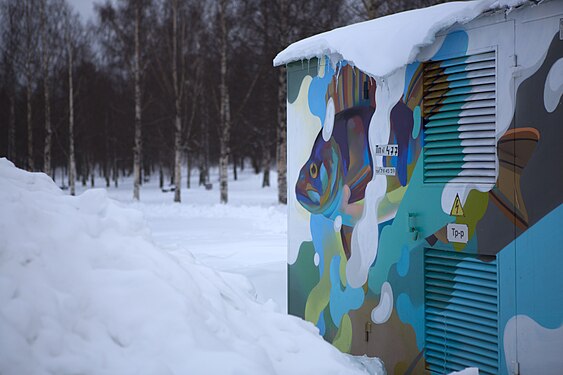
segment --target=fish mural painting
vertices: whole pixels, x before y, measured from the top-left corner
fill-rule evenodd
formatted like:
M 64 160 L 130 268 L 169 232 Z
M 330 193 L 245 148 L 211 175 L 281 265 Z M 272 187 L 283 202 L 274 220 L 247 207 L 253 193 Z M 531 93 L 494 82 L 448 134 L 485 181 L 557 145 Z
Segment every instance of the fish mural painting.
M 466 26 L 456 25 L 440 33 L 432 44 L 420 50 L 415 61 L 384 80 L 376 80 L 343 59 L 335 65 L 326 57 L 288 64 L 288 142 L 289 224 L 288 311 L 315 324 L 325 339 L 346 353 L 381 357 L 389 374 L 446 373 L 474 365 L 483 374 L 509 374 L 519 365 L 521 373 L 556 374 L 563 363 L 551 348 L 563 348 L 563 281 L 560 271 L 563 261 L 560 226 L 563 221 L 563 174 L 557 163 L 563 159 L 563 96 L 563 41 L 558 30 L 563 14 L 561 3 L 552 2 L 480 18 Z M 380 150 L 397 145 L 397 153 Z M 512 66 L 517 53 L 518 66 Z
M 369 122 L 374 111 L 373 107 L 355 107 L 345 110 L 334 115 L 334 106 L 331 99 L 329 99 L 324 127 L 315 140 L 310 158 L 300 171 L 299 178 L 296 188 L 296 195 L 299 202 L 305 209 L 314 214 L 321 214 L 330 219 L 334 220 L 339 216 L 344 226 L 353 226 L 358 219 L 362 211 L 347 207 L 363 200 L 367 183 L 371 180 L 373 167 L 368 142 Z

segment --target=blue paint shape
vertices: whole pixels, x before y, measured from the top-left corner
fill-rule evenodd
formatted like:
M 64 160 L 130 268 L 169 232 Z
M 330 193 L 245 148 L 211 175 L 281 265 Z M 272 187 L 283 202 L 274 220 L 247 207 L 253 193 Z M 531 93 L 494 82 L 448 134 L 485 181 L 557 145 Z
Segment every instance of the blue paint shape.
M 323 78 L 318 76 L 314 77 L 309 87 L 308 98 L 309 107 L 312 114 L 320 118 L 322 124 L 324 124 L 326 112 L 326 107 L 325 96 L 329 85 L 335 72 L 328 58 L 325 58 L 325 69 Z
M 417 346 L 419 350 L 422 350 L 424 346 L 424 306 L 415 307 L 406 293 L 401 293 L 397 298 L 395 306 L 399 318 L 403 323 L 411 325 L 415 332 Z
M 414 109 L 413 114 L 413 123 L 412 138 L 415 139 L 419 136 L 421 128 L 421 111 L 420 106 L 416 106 Z
M 410 263 L 410 253 L 409 248 L 406 244 L 402 246 L 401 252 L 401 256 L 396 266 L 397 272 L 401 277 L 405 277 L 408 272 Z
M 317 327 L 321 336 L 325 336 L 324 335 L 326 331 L 326 326 L 324 318 L 324 310 L 320 312 L 320 314 L 319 318 L 317 322 Z
M 334 256 L 330 264 L 330 275 L 331 285 L 329 306 L 331 317 L 336 326 L 339 327 L 343 316 L 351 310 L 359 309 L 364 301 L 364 292 L 363 288 L 352 288 L 349 286 L 342 288 L 339 271 L 341 258 L 338 256 Z
M 378 224 L 378 231 L 379 235 L 377 236 L 381 237 L 382 232 L 385 227 L 393 224 L 394 218 L 390 219 L 390 220 L 379 223 Z
M 439 50 L 432 58 L 432 60 L 439 60 L 448 59 L 457 56 L 466 54 L 468 46 L 468 37 L 467 33 L 463 30 L 458 30 L 448 34 Z
M 554 210 L 545 216 L 517 238 L 511 250 L 516 251 L 516 288 L 517 314 L 527 315 L 543 327 L 551 329 L 560 328 L 563 324 L 563 283 L 560 278 L 563 266 L 563 251 L 560 246 L 563 241 L 561 229 L 561 223 L 563 223 L 563 203 Z M 501 269 L 501 278 L 503 274 Z
M 404 92 L 403 90 L 404 96 L 404 102 L 407 103 L 408 97 L 407 99 L 408 92 L 408 88 L 416 71 L 420 65 L 420 62 L 415 62 L 408 65 L 407 66 L 405 72 L 405 77 Z
M 324 272 L 324 252 L 323 239 L 327 236 L 334 232 L 334 226 L 333 221 L 327 218 L 321 214 L 311 214 L 310 224 L 310 228 L 312 236 L 313 243 L 315 251 L 319 256 L 319 275 L 321 279 Z

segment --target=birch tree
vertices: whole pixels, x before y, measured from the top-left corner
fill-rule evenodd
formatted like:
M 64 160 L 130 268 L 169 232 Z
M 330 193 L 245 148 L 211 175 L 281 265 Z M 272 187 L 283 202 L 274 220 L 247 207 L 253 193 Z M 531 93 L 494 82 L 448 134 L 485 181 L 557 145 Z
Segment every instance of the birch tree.
M 175 154 L 174 173 L 175 189 L 174 202 L 181 202 L 181 179 L 182 141 L 182 133 L 181 110 L 181 97 L 180 86 L 181 86 L 178 80 L 178 0 L 171 0 L 172 4 L 172 72 L 173 80 L 174 102 L 174 114 L 175 136 L 174 150 Z
M 38 19 L 36 11 L 39 5 L 36 0 L 23 0 L 23 9 L 22 30 L 23 37 L 21 46 L 22 48 L 21 64 L 23 71 L 23 76 L 25 77 L 26 101 L 27 148 L 27 169 L 31 171 L 35 170 L 33 129 L 32 114 L 33 105 L 32 98 L 36 75 L 37 63 L 38 31 Z
M 140 200 L 141 174 L 141 165 L 143 160 L 142 103 L 143 96 L 142 87 L 143 73 L 146 67 L 144 59 L 146 53 L 141 46 L 147 44 L 147 29 L 143 27 L 147 10 L 150 4 L 150 0 L 118 0 L 115 5 L 108 1 L 104 5 L 96 7 L 100 18 L 100 23 L 99 27 L 110 33 L 102 43 L 103 53 L 110 55 L 116 64 L 122 66 L 131 78 L 133 86 L 134 110 L 133 161 L 133 200 Z
M 23 17 L 23 7 L 17 1 L 11 0 L 5 0 L 0 3 L 0 31 L 2 59 L 2 64 L 4 75 L 4 83 L 9 99 L 8 128 L 7 141 L 7 158 L 13 162 L 16 162 L 16 89 L 17 84 L 16 69 L 16 60 L 20 52 L 21 34 L 21 26 L 20 21 Z
M 278 186 L 278 202 L 282 204 L 287 204 L 287 179 L 286 175 L 287 165 L 287 151 L 286 136 L 287 132 L 286 115 L 286 99 L 287 95 L 286 78 L 286 71 L 285 67 L 281 67 L 278 72 L 278 118 L 276 156 L 278 176 L 277 178 Z M 279 32 L 280 38 L 280 44 L 283 46 L 287 44 L 288 25 L 287 8 L 286 0 L 279 0 L 280 11 L 279 16 L 279 22 L 280 28 Z
M 44 111 L 44 121 L 45 135 L 44 133 L 43 171 L 53 177 L 52 162 L 51 164 L 52 152 L 52 136 L 51 113 L 51 68 L 52 62 L 59 49 L 59 42 L 58 44 L 59 35 L 62 31 L 60 25 L 60 13 L 64 7 L 64 3 L 60 1 L 41 0 L 40 5 L 41 62 L 42 77 L 43 85 Z
M 227 7 L 227 0 L 220 0 L 218 6 L 218 12 L 220 27 L 220 85 L 219 89 L 220 93 L 220 134 L 219 138 L 220 144 L 219 169 L 220 179 L 220 202 L 225 204 L 228 203 L 228 166 L 230 151 L 230 132 L 231 122 L 229 88 L 228 90 L 227 78 L 228 60 L 227 62 L 228 33 L 226 17 Z
M 68 167 L 69 189 L 71 195 L 75 195 L 76 171 L 75 148 L 74 131 L 75 127 L 74 106 L 74 79 L 73 75 L 74 61 L 74 52 L 80 32 L 80 21 L 77 15 L 72 12 L 68 5 L 63 6 L 64 24 L 64 42 L 66 51 L 67 65 L 68 93 Z
M 133 166 L 134 176 L 134 185 L 133 198 L 140 201 L 141 169 L 142 141 L 141 95 L 140 48 L 140 34 L 141 12 L 141 2 L 137 0 L 134 3 L 134 63 L 133 67 L 134 85 L 135 111 L 134 132 L 134 162 Z

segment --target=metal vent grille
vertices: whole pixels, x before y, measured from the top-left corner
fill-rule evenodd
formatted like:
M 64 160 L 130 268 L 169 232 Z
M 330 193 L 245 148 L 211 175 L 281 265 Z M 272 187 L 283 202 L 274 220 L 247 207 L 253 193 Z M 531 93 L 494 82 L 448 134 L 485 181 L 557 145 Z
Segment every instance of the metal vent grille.
M 495 136 L 496 96 L 496 66 L 495 51 L 428 63 L 424 66 L 424 109 L 423 113 L 425 146 L 424 147 L 424 182 L 448 182 L 455 178 L 452 182 L 469 183 L 495 183 L 496 178 L 495 163 L 496 140 Z
M 427 369 L 432 373 L 443 374 L 461 370 L 468 367 L 478 367 L 481 374 L 498 374 L 498 299 L 497 266 L 496 257 L 490 256 L 483 262 L 474 255 L 442 250 L 426 249 L 425 254 L 425 352 Z

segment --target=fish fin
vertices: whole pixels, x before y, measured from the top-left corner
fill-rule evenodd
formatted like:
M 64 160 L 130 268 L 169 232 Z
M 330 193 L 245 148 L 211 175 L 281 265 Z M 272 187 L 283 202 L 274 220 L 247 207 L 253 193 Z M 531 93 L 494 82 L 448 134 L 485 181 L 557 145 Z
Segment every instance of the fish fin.
M 350 187 L 345 184 L 342 189 L 343 189 L 343 193 L 341 207 L 342 211 L 346 214 L 352 217 L 353 222 L 358 221 L 362 214 L 364 206 L 363 197 L 359 200 L 353 201 L 352 193 Z
M 352 237 L 353 227 L 344 225 L 342 225 L 340 231 L 343 248 L 347 259 L 350 259 L 351 253 L 351 241 Z
M 449 242 L 448 238 L 447 237 L 447 225 L 445 225 L 435 232 L 433 235 L 437 240 L 445 244 L 448 244 Z
M 364 198 L 366 188 L 372 176 L 372 171 L 370 163 L 369 147 L 368 142 L 363 129 L 367 125 L 363 123 L 363 119 L 359 116 L 355 116 L 347 121 L 348 152 L 352 155 L 352 150 L 356 150 L 355 154 L 362 157 L 349 157 L 349 163 L 346 175 L 345 183 L 350 187 L 351 192 L 349 204 Z M 356 151 L 361 150 L 361 152 Z
M 523 230 L 527 229 L 529 225 L 528 220 L 528 215 L 525 203 L 522 194 L 520 181 L 522 172 L 526 167 L 535 150 L 540 137 L 539 131 L 535 128 L 527 127 L 508 130 L 498 141 L 499 171 L 496 186 L 489 193 L 492 200 L 506 217 L 510 220 L 518 227 Z
M 422 91 L 423 79 L 423 68 L 424 64 L 421 63 L 415 71 L 412 77 L 408 86 L 407 91 L 405 95 L 405 102 L 408 107 L 414 112 L 415 107 L 420 105 L 422 101 L 422 97 L 423 89 Z

